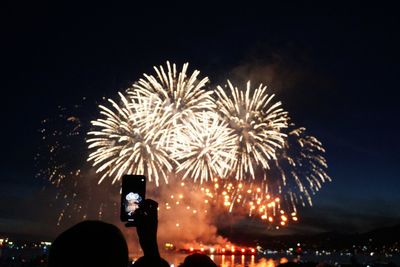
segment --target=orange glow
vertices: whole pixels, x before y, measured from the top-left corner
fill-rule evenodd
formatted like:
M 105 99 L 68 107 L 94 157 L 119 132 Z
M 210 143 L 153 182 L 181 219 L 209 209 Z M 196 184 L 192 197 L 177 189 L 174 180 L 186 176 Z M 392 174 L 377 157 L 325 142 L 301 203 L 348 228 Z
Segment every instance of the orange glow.
M 265 267 L 275 267 L 275 261 L 272 259 L 271 259 L 267 260 L 267 261 L 265 265 L 267 266 Z
M 287 263 L 288 261 L 288 259 L 284 257 L 282 257 L 279 262 L 281 264 Z
M 268 193 L 264 194 L 262 187 L 257 187 L 249 188 L 246 184 L 242 183 L 233 184 L 231 183 L 220 185 L 216 179 L 213 179 L 214 183 L 210 186 L 206 186 L 199 188 L 203 191 L 205 198 L 201 199 L 203 203 L 208 204 L 213 203 L 215 197 L 219 197 L 223 200 L 221 203 L 230 213 L 232 208 L 240 203 L 246 204 L 245 206 L 249 212 L 249 216 L 257 216 L 266 223 L 271 224 L 274 228 L 278 229 L 283 227 L 289 225 L 289 222 L 298 222 L 297 212 L 286 210 L 281 205 L 280 197 L 275 196 Z M 170 196 L 177 206 L 184 204 L 181 199 L 185 198 L 183 193 L 178 193 L 176 194 L 171 194 Z M 192 206 L 185 205 L 186 209 L 194 214 L 198 212 L 191 207 Z M 176 205 L 170 206 L 167 204 L 166 209 L 171 211 Z M 246 193 L 247 192 L 253 197 L 248 201 Z M 228 246 L 225 250 L 231 252 L 231 246 Z M 250 253 L 250 249 L 245 248 L 245 253 Z M 205 248 L 205 251 L 209 252 L 210 248 Z M 206 213 L 207 209 L 200 211 Z M 240 249 L 236 251 L 241 251 L 241 247 Z M 220 249 L 217 250 L 222 253 Z M 200 252 L 200 247 L 198 249 Z
M 244 247 L 243 249 L 242 247 L 241 252 L 244 253 L 245 251 Z

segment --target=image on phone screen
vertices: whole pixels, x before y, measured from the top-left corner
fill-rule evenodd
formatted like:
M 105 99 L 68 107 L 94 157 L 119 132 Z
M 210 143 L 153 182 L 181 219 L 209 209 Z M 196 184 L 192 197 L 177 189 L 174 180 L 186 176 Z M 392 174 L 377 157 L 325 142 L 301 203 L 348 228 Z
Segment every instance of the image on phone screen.
M 125 212 L 126 212 L 128 217 L 133 215 L 136 209 L 139 208 L 139 205 L 142 201 L 143 200 L 141 196 L 137 193 L 133 192 L 129 192 L 125 197 Z M 128 219 L 129 221 L 129 218 Z

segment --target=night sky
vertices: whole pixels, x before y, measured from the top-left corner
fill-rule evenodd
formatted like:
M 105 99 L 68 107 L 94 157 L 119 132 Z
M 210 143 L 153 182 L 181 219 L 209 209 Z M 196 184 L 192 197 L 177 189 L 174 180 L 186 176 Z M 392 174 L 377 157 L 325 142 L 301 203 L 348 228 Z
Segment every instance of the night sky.
M 200 2 L 158 5 L 154 3 L 125 6 L 91 5 L 55 5 L 41 1 L 34 1 L 27 5 L 21 3 L 8 6 L 1 11 L 1 113 L 0 232 L 42 233 L 56 228 L 44 195 L 40 193 L 46 182 L 34 177 L 37 170 L 33 158 L 40 144 L 39 128 L 41 120 L 55 114 L 58 105 L 70 106 L 87 96 L 87 117 L 96 115 L 96 101 L 104 97 L 116 98 L 117 92 L 127 88 L 145 72 L 150 74 L 153 65 L 165 64 L 166 60 L 182 64 L 189 61 L 191 70 L 197 69 L 215 85 L 222 83 L 228 78 L 242 85 L 250 78 L 254 86 L 261 82 L 269 86 L 297 124 L 304 126 L 325 145 L 332 183 L 326 184 L 314 199 L 314 207 L 303 209 L 303 221 L 292 229 L 299 231 L 365 231 L 378 227 L 393 225 L 400 222 L 400 182 L 398 173 L 399 137 L 398 83 L 399 71 L 399 17 L 393 6 L 365 6 L 364 1 L 355 1 L 352 5 L 318 6 L 310 4 L 254 5 L 244 2 L 223 6 L 207 5 Z

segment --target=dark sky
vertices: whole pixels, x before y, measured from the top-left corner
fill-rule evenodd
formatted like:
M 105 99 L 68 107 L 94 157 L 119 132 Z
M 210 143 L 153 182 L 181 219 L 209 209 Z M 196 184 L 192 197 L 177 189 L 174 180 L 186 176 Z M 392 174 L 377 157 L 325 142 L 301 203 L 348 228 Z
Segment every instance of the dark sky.
M 243 2 L 218 6 L 187 2 L 180 4 L 133 4 L 128 6 L 90 5 L 56 5 L 40 1 L 34 1 L 27 5 L 22 3 L 7 6 L 1 11 L 1 118 L 0 221 L 0 231 L 39 231 L 44 224 L 42 214 L 47 212 L 46 200 L 37 197 L 45 182 L 34 178 L 36 168 L 32 159 L 40 144 L 38 132 L 40 121 L 54 113 L 58 105 L 72 105 L 85 96 L 94 101 L 87 106 L 91 113 L 101 96 L 115 97 L 117 91 L 125 89 L 145 72 L 150 73 L 153 65 L 163 64 L 168 60 L 178 63 L 190 62 L 191 69 L 200 69 L 214 84 L 222 83 L 227 77 L 244 84 L 249 77 L 255 82 L 264 82 L 275 92 L 298 125 L 303 125 L 325 145 L 332 183 L 326 185 L 315 198 L 313 209 L 304 209 L 304 223 L 296 226 L 301 229 L 365 231 L 372 228 L 394 224 L 400 222 L 400 181 L 397 168 L 399 157 L 399 114 L 397 97 L 399 70 L 399 18 L 393 6 L 375 5 L 365 6 L 364 1 L 354 1 L 352 5 L 318 6 L 311 4 L 254 5 Z

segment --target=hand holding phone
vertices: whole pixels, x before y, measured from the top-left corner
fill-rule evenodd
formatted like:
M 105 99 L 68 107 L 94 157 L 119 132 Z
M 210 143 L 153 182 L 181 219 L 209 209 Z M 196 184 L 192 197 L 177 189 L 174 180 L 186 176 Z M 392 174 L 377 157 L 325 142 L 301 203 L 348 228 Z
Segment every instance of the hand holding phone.
M 151 199 L 145 199 L 136 212 L 136 225 L 137 232 L 139 239 L 140 244 L 145 256 L 148 256 L 154 258 L 158 258 L 160 257 L 158 249 L 157 240 L 158 216 L 158 203 Z M 134 226 L 129 222 L 126 225 L 126 227 Z
M 126 227 L 137 227 L 137 231 L 140 243 L 145 256 L 155 259 L 160 258 L 157 242 L 158 209 L 158 204 L 156 201 L 149 199 L 145 199 L 146 181 L 146 177 L 142 175 L 124 175 L 122 178 L 121 203 L 121 221 L 126 222 Z

